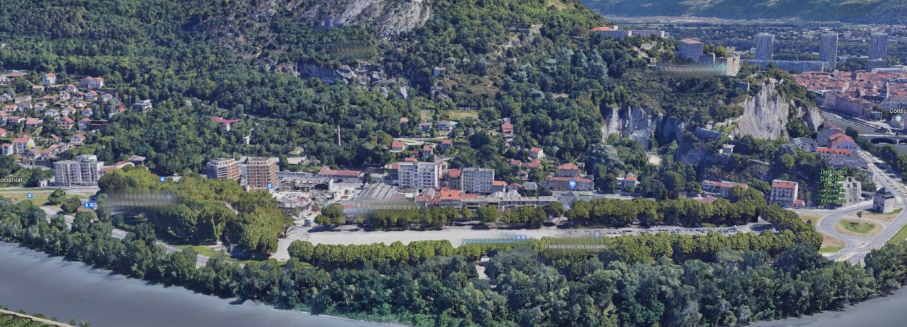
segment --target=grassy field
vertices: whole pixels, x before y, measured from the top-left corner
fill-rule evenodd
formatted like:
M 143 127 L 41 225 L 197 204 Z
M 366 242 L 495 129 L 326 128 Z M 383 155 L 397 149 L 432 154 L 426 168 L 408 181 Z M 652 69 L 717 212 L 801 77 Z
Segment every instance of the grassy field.
M 895 244 L 898 242 L 904 241 L 907 237 L 907 225 L 906 225 L 900 229 L 886 244 Z
M 0 189 L 0 196 L 11 199 L 15 203 L 22 201 L 27 199 L 27 194 L 32 193 L 34 197 L 31 202 L 37 205 L 42 205 L 46 203 L 50 194 L 57 188 L 31 188 L 27 189 Z M 76 196 L 83 200 L 88 198 L 96 192 L 93 190 L 88 189 L 86 190 L 70 190 L 67 192 L 67 196 Z
M 885 213 L 885 214 L 873 212 L 865 211 L 860 211 L 855 217 L 859 217 L 878 220 L 889 222 L 893 221 L 898 215 L 902 210 L 901 208 L 897 208 L 897 209 L 890 213 Z
M 801 220 L 802 220 L 809 223 L 815 227 L 822 218 L 822 216 L 815 214 L 800 214 L 799 216 Z
M 837 231 L 842 233 L 842 234 L 854 236 L 872 236 L 878 234 L 883 228 L 881 225 L 867 221 L 852 219 L 842 219 L 836 226 Z
M 823 234 L 822 235 L 823 239 L 819 253 L 834 253 L 840 251 L 845 245 L 843 241 L 839 239 Z

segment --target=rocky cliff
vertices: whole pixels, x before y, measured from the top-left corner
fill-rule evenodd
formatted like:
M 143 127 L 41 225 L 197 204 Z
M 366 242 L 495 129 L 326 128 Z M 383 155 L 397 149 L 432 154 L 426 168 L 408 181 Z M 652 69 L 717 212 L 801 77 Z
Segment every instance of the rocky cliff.
M 604 122 L 602 126 L 602 134 L 605 139 L 609 136 L 614 134 L 624 137 L 629 137 L 639 142 L 648 150 L 652 146 L 650 142 L 654 136 L 663 141 L 670 139 L 682 140 L 682 132 L 686 125 L 681 120 L 670 117 L 665 117 L 661 115 L 653 114 L 651 110 L 639 107 L 626 107 L 621 109 L 607 108 L 603 110 Z
M 784 98 L 777 88 L 778 81 L 770 80 L 761 85 L 761 89 L 755 97 L 749 99 L 743 103 L 744 112 L 737 120 L 737 128 L 734 135 L 741 136 L 750 135 L 758 139 L 768 139 L 775 140 L 788 138 L 786 127 L 790 118 L 801 119 L 812 131 L 817 129 L 822 120 L 821 115 L 816 107 L 803 108 L 795 106 L 793 101 Z M 792 116 L 791 110 L 796 110 Z
M 791 100 L 787 99 L 778 91 L 777 82 L 772 80 L 765 83 L 754 97 L 748 99 L 742 104 L 744 111 L 741 116 L 728 123 L 737 125 L 735 135 L 739 136 L 750 135 L 759 139 L 770 139 L 775 140 L 788 138 L 787 125 L 790 119 L 801 119 L 807 127 L 813 130 L 817 130 L 823 119 L 817 107 L 797 107 Z M 664 116 L 656 113 L 652 110 L 639 107 L 625 107 L 620 109 L 610 108 L 601 109 L 604 121 L 601 127 L 603 138 L 616 134 L 625 137 L 631 138 L 643 144 L 646 149 L 651 149 L 651 140 L 656 137 L 660 143 L 666 144 L 676 139 L 681 147 L 681 152 L 686 152 L 692 148 L 684 140 L 683 133 L 687 126 L 681 118 Z
M 423 25 L 433 14 L 427 0 L 409 0 L 405 1 L 393 0 L 334 0 L 332 1 L 313 1 L 297 9 L 302 13 L 298 17 L 314 26 L 321 27 L 331 27 L 364 24 L 375 26 L 381 35 L 392 35 L 410 31 Z

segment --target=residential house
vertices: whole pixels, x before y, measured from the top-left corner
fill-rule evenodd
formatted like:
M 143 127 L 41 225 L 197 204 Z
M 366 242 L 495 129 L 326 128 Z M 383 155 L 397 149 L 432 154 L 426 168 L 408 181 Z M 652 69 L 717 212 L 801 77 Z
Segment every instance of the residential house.
M 401 152 L 405 150 L 406 146 L 403 142 L 395 141 L 393 143 L 392 141 L 391 150 L 393 152 Z
M 632 174 L 628 174 L 624 177 L 620 177 L 616 179 L 616 183 L 619 188 L 625 191 L 629 191 L 634 190 L 639 183 L 637 175 Z
M 43 124 L 43 120 L 39 118 L 35 118 L 29 117 L 28 119 L 27 117 L 25 123 L 27 128 L 36 128 L 42 125 Z
M 15 154 L 24 154 L 35 146 L 35 142 L 28 134 L 24 134 L 19 137 L 12 140 L 12 146 L 13 144 Z
M 702 189 L 705 193 L 727 199 L 730 198 L 731 190 L 735 187 L 739 187 L 744 189 L 748 188 L 748 184 L 725 181 L 718 181 L 704 180 L 701 185 Z
M 151 100 L 145 99 L 147 100 L 141 100 L 137 102 L 133 105 L 133 109 L 137 111 L 143 111 L 152 110 L 153 106 Z
M 91 120 L 87 118 L 83 118 L 79 120 L 78 125 L 78 129 L 81 131 L 86 131 L 90 129 L 91 124 Z
M 68 117 L 65 116 L 58 119 L 57 120 L 57 125 L 62 129 L 66 130 L 70 130 L 73 128 L 74 124 L 74 120 Z
M 451 147 L 452 145 L 453 144 L 451 139 L 446 139 L 442 140 L 440 145 L 439 147 L 442 151 L 447 149 Z
M 530 158 L 535 159 L 543 159 L 545 155 L 543 149 L 539 147 L 532 147 L 530 150 Z
M 422 148 L 421 156 L 424 158 L 428 158 L 432 156 L 434 154 L 433 151 L 433 147 L 429 144 L 424 144 Z
M 56 84 L 56 75 L 53 73 L 45 73 L 42 77 L 42 84 L 46 86 Z
M 439 121 L 436 125 L 437 129 L 441 131 L 451 131 L 453 127 L 453 123 L 449 122 L 451 121 L 441 120 L 443 121 Z
M 419 126 L 419 130 L 423 132 L 427 132 L 431 130 L 432 127 L 431 123 L 427 123 L 427 122 L 425 123 L 421 123 L 417 126 Z
M 70 139 L 70 144 L 75 145 L 83 145 L 86 139 L 86 137 L 82 134 L 74 134 Z
M 509 122 L 504 122 L 501 126 L 501 131 L 504 136 L 512 137 L 514 134 L 514 129 L 513 125 Z
M 104 78 L 100 77 L 85 77 L 80 80 L 79 87 L 90 90 L 99 89 L 104 87 Z

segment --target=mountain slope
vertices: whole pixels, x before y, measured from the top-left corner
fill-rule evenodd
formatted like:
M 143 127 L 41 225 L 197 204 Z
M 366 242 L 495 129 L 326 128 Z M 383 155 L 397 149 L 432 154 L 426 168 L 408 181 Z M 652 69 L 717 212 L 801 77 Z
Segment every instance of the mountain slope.
M 764 19 L 797 18 L 822 21 L 838 21 L 862 23 L 907 23 L 907 1 L 903 0 L 754 0 L 701 0 L 697 1 L 683 0 L 582 0 L 586 5 L 606 15 L 631 16 L 681 16 L 685 15 L 737 19 Z

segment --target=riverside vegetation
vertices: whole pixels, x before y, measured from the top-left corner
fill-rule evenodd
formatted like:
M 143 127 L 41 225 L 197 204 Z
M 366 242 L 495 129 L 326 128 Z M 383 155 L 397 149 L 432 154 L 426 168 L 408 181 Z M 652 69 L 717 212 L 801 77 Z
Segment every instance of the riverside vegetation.
M 758 210 L 778 231 L 755 234 L 688 236 L 661 234 L 584 240 L 601 246 L 599 251 L 548 249 L 569 240 L 547 239 L 501 244 L 452 246 L 446 241 L 341 246 L 295 242 L 290 249 L 292 259 L 282 264 L 273 260 L 236 265 L 221 257 L 212 257 L 205 267 L 197 268 L 193 249 L 170 254 L 156 244 L 152 226 L 141 224 L 123 240 L 112 239 L 109 218 L 79 211 L 70 229 L 60 215 L 49 219 L 44 211 L 27 201 L 16 204 L 0 198 L 0 237 L 9 241 L 133 277 L 167 285 L 178 285 L 206 294 L 260 301 L 284 308 L 311 310 L 315 314 L 330 314 L 427 326 L 736 326 L 752 322 L 840 309 L 850 304 L 892 292 L 907 281 L 907 244 L 888 245 L 867 255 L 865 268 L 827 260 L 817 253 L 822 237 L 792 212 L 761 203 Z M 490 256 L 484 278 L 480 278 L 474 263 L 482 256 Z

